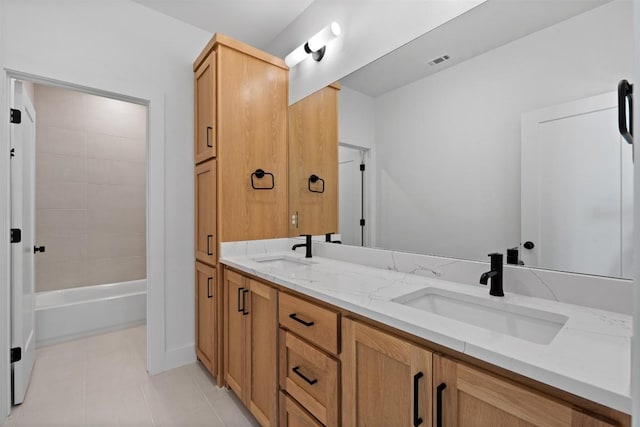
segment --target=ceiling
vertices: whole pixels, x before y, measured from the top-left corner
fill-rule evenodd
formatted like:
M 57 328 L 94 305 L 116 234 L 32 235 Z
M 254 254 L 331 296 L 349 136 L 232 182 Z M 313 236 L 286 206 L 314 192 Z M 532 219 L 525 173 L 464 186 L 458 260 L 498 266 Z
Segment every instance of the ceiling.
M 301 13 L 311 4 L 314 0 L 133 0 L 136 2 L 162 13 L 205 30 L 211 33 L 219 32 L 259 48 L 263 49 L 294 20 Z
M 340 80 L 343 85 L 368 95 L 374 97 L 440 71 L 517 39 L 604 4 L 612 0 L 489 0 L 484 3 L 401 47 Z M 443 55 L 448 55 L 452 58 L 436 66 L 430 66 L 428 62 Z

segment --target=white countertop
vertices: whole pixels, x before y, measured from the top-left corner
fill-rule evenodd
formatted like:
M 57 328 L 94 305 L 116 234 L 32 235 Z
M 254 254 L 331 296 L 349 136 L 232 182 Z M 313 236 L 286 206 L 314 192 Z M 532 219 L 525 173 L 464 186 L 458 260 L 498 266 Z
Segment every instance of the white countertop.
M 631 414 L 630 380 L 632 316 L 505 292 L 504 298 L 490 296 L 488 288 L 473 286 L 314 256 L 310 265 L 293 265 L 287 266 L 256 262 L 266 256 L 284 256 L 304 259 L 303 254 L 289 251 L 264 253 L 260 255 L 222 256 L 221 263 L 322 301 L 361 315 L 424 339 L 468 355 L 625 413 Z M 428 287 L 448 290 L 502 303 L 507 303 L 553 313 L 568 317 L 566 324 L 549 344 L 538 344 L 431 313 L 392 301 L 396 298 Z

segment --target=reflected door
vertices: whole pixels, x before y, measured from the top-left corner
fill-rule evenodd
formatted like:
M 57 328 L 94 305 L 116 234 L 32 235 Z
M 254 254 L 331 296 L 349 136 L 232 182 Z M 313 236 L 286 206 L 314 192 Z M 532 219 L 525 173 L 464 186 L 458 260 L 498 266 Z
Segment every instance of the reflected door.
M 19 359 L 12 363 L 12 405 L 23 403 L 35 359 L 35 319 L 34 308 L 35 274 L 34 252 L 36 243 L 35 234 L 35 110 L 25 91 L 21 82 L 12 80 L 11 105 L 21 113 L 21 123 L 12 123 L 10 131 L 11 145 L 14 154 L 11 160 L 11 228 L 21 230 L 21 242 L 12 243 L 11 252 L 11 340 L 12 354 L 20 353 Z
M 531 242 L 522 248 L 522 258 L 526 265 L 550 269 L 619 277 L 628 272 L 630 258 L 628 253 L 631 243 L 632 191 L 631 154 L 617 131 L 617 107 L 615 96 L 607 94 L 537 111 L 523 116 L 523 134 L 522 243 Z

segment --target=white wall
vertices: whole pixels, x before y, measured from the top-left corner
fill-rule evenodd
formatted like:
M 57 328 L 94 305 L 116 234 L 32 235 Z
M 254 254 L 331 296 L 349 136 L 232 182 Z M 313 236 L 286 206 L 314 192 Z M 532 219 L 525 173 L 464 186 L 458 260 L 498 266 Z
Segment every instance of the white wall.
M 503 251 L 520 243 L 520 113 L 564 102 L 616 90 L 619 79 L 631 77 L 633 44 L 630 2 L 614 2 L 550 27 L 376 98 L 377 218 L 377 244 L 382 247 L 471 259 L 485 259 L 488 251 Z
M 373 148 L 375 141 L 375 111 L 374 98 L 344 86 L 339 92 L 339 143 L 369 149 Z
M 157 309 L 166 313 L 166 322 L 156 326 L 166 329 L 161 339 L 162 360 L 151 368 L 154 372 L 194 360 L 193 219 L 193 88 L 192 62 L 209 40 L 211 34 L 151 10 L 129 0 L 91 1 L 71 0 L 47 1 L 5 0 L 5 18 L 0 39 L 12 41 L 5 45 L 5 66 L 9 69 L 124 95 L 149 100 L 150 127 L 149 158 L 153 160 L 149 190 L 164 186 L 164 205 L 150 213 L 149 227 L 164 228 L 164 235 L 149 234 L 151 257 L 165 257 L 148 268 L 160 271 L 156 281 L 150 278 L 149 286 L 157 292 L 162 290 L 163 281 L 167 286 L 159 297 L 165 301 Z M 163 241 L 168 244 L 163 256 Z M 166 158 L 165 164 L 156 164 Z
M 341 25 L 342 35 L 327 46 L 327 52 L 321 62 L 306 60 L 290 71 L 290 105 L 327 85 L 347 75 L 370 62 L 481 3 L 486 0 L 432 1 L 404 1 L 384 0 L 372 2 L 371 0 L 325 0 L 314 2 L 292 23 L 267 46 L 266 50 L 280 57 L 285 56 L 331 22 L 336 21 Z

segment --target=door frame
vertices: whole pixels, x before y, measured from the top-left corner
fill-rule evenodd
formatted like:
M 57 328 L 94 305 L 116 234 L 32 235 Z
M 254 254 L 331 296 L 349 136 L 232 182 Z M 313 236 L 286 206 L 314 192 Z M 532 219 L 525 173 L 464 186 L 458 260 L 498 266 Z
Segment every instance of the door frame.
M 5 407 L 10 409 L 10 364 L 9 360 L 10 336 L 9 322 L 10 304 L 10 278 L 9 274 L 10 260 L 10 216 L 9 133 L 8 118 L 10 82 L 11 78 L 73 90 L 146 106 L 147 110 L 146 179 L 146 228 L 147 294 L 147 370 L 152 375 L 171 367 L 167 355 L 165 328 L 165 134 L 165 96 L 163 92 L 140 89 L 133 93 L 123 94 L 104 88 L 76 84 L 15 70 L 3 69 L 0 75 L 5 95 L 0 106 L 0 117 L 6 118 L 6 123 L 0 124 L 0 153 L 8 153 L 0 156 L 0 182 L 4 183 L 0 189 L 0 311 L 3 315 L 0 321 L 0 399 L 0 422 L 4 421 Z

